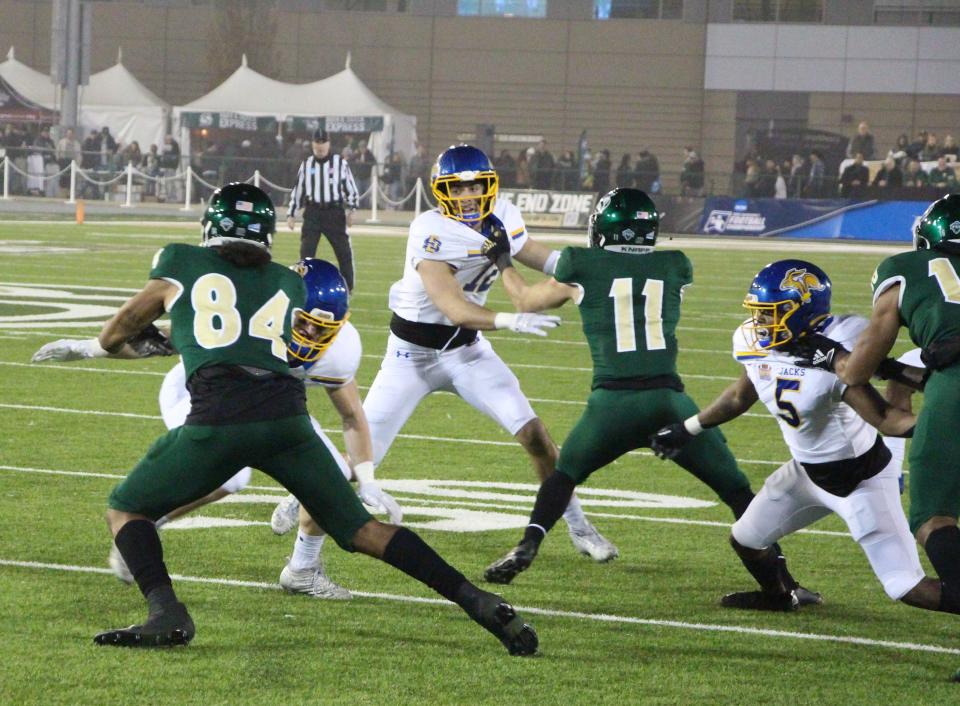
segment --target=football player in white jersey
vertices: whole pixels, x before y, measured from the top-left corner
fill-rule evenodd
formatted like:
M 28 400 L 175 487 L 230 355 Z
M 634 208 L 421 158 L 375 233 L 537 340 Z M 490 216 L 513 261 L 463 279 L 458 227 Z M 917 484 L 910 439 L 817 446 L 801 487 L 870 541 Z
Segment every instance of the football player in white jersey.
M 299 315 L 288 350 L 292 372 L 307 384 L 324 387 L 343 422 L 344 443 L 350 459 L 349 465 L 325 435 L 315 419 L 310 418 L 317 433 L 338 460 L 345 477 L 359 482 L 358 495 L 370 506 L 386 511 L 394 524 L 401 521 L 402 513 L 396 501 L 381 489 L 373 478 L 373 454 L 369 431 L 354 376 L 361 360 L 360 334 L 348 321 L 348 292 L 343 277 L 333 265 L 320 259 L 305 259 L 292 267 L 304 278 L 308 294 L 305 311 Z M 272 526 L 279 535 L 300 524 L 292 556 L 280 574 L 280 584 L 286 591 L 331 599 L 350 599 L 351 593 L 326 577 L 320 556 L 325 534 L 292 496 L 288 496 L 273 514 Z M 178 363 L 164 378 L 158 399 L 165 425 L 170 429 L 181 426 L 190 412 L 190 397 L 182 363 Z M 45 345 L 34 354 L 32 361 L 65 361 L 96 357 L 100 346 L 93 346 L 91 341 L 62 339 Z M 213 492 L 191 504 L 178 508 L 156 521 L 157 528 L 197 508 L 242 490 L 250 481 L 251 469 L 247 466 Z M 110 567 L 121 580 L 132 584 L 133 578 L 118 551 L 112 546 L 109 559 Z M 132 358 L 143 357 L 143 353 L 128 345 L 113 357 Z M 163 338 L 156 338 L 153 343 L 162 345 Z
M 543 336 L 559 323 L 559 317 L 532 313 L 496 313 L 485 306 L 488 291 L 500 273 L 483 253 L 496 234 L 506 232 L 513 257 L 522 263 L 551 275 L 560 254 L 528 238 L 520 210 L 504 199 L 497 200 L 498 177 L 485 153 L 474 147 L 462 144 L 445 150 L 437 160 L 431 185 L 439 207 L 418 216 L 409 227 L 403 277 L 390 287 L 389 306 L 393 313 L 385 359 L 363 403 L 373 438 L 375 465 L 381 462 L 401 428 L 425 396 L 440 389 L 453 392 L 498 423 L 516 439 L 528 453 L 540 481 L 553 472 L 559 450 L 521 390 L 517 379 L 479 331 L 501 329 Z M 617 557 L 617 549 L 590 524 L 574 495 L 564 515 L 575 547 L 599 562 Z
M 851 347 L 868 322 L 856 315 L 836 316 L 830 314 L 831 281 L 819 267 L 801 260 L 782 260 L 766 266 L 754 278 L 743 304 L 752 314 L 733 335 L 733 355 L 744 367 L 741 377 L 694 417 L 660 430 L 652 442 L 657 455 L 669 457 L 700 431 L 728 421 L 746 412 L 759 398 L 777 421 L 793 458 L 772 474 L 732 530 L 731 544 L 762 590 L 732 593 L 722 597 L 724 607 L 792 611 L 807 602 L 770 547 L 776 541 L 835 511 L 845 521 L 853 538 L 860 544 L 888 596 L 909 605 L 932 610 L 939 609 L 939 581 L 925 576 L 899 498 L 898 467 L 877 431 L 892 436 L 910 436 L 916 417 L 887 403 L 871 385 L 846 386 L 831 372 L 799 365 L 790 344 L 810 333 L 822 334 Z

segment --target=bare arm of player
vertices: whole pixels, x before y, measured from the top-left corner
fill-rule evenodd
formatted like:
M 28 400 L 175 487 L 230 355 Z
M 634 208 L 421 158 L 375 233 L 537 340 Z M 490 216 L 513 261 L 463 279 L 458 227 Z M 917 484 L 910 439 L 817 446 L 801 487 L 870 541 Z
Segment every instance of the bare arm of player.
M 835 366 L 836 373 L 842 382 L 852 386 L 866 384 L 895 344 L 900 325 L 899 308 L 899 297 L 900 285 L 894 285 L 880 295 L 874 304 L 873 310 L 868 326 L 860 335 L 851 353 L 838 359 Z
M 559 282 L 553 278 L 543 280 L 532 285 L 527 284 L 522 275 L 514 267 L 508 267 L 503 270 L 501 277 L 505 288 L 515 308 L 520 312 L 536 312 L 559 307 L 569 300 L 575 300 L 579 295 L 579 289 L 574 286 Z
M 99 345 L 109 353 L 117 353 L 122 349 L 128 339 L 142 330 L 165 312 L 165 301 L 174 298 L 179 291 L 177 287 L 171 283 L 161 279 L 150 279 L 143 289 L 126 302 L 112 318 L 106 322 L 98 336 Z
M 522 248 L 512 257 L 530 268 L 543 272 L 544 266 L 554 250 L 528 237 Z
M 493 330 L 495 326 L 495 312 L 466 300 L 460 286 L 446 262 L 433 260 L 423 260 L 417 265 L 417 269 L 429 297 L 434 304 L 454 325 L 479 330 Z
M 373 461 L 373 451 L 369 425 L 362 406 L 361 400 L 356 382 L 352 381 L 338 388 L 327 388 L 328 396 L 341 418 L 344 437 L 344 443 L 351 467 L 355 466 L 360 463 Z
M 916 417 L 911 413 L 889 404 L 872 385 L 868 384 L 848 386 L 843 395 L 843 401 L 856 411 L 863 419 L 883 434 L 889 436 L 903 436 L 911 431 L 916 423 Z
M 737 417 L 746 412 L 758 399 L 757 391 L 744 370 L 738 379 L 730 385 L 713 401 L 698 413 L 697 417 L 702 427 L 706 428 L 720 425 Z
M 884 397 L 891 406 L 909 413 L 912 412 L 912 396 L 915 390 L 909 386 L 898 382 L 894 380 L 887 380 Z

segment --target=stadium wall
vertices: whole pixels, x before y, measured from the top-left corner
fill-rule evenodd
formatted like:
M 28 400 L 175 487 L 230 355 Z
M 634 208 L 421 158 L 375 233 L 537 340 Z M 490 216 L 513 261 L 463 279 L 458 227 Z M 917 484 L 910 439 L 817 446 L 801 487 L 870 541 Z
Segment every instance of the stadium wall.
M 341 71 L 349 51 L 354 69 L 373 91 L 398 109 L 417 116 L 420 139 L 435 153 L 481 123 L 494 123 L 499 133 L 545 137 L 555 155 L 574 146 L 585 127 L 592 149 L 609 149 L 615 166 L 621 154 L 647 148 L 657 155 L 666 178 L 677 178 L 686 144 L 700 149 L 708 173 L 729 174 L 735 158 L 737 90 L 704 89 L 708 24 L 704 21 L 648 20 L 512 19 L 331 11 L 313 13 L 279 10 L 272 38 L 273 58 L 269 66 L 250 65 L 281 81 L 309 81 Z M 208 55 L 216 13 L 211 5 L 177 6 L 93 1 L 94 14 L 92 71 L 112 66 L 122 46 L 125 65 L 153 91 L 174 105 L 185 103 L 209 90 Z M 810 92 L 808 126 L 852 135 L 859 120 L 870 121 L 879 150 L 885 151 L 902 131 L 912 135 L 921 127 L 939 132 L 960 131 L 960 96 L 899 94 L 893 85 L 890 93 Z M 17 58 L 40 70 L 49 68 L 51 3 L 22 0 L 0 0 L 0 53 L 15 45 Z M 240 56 L 244 46 L 224 48 Z

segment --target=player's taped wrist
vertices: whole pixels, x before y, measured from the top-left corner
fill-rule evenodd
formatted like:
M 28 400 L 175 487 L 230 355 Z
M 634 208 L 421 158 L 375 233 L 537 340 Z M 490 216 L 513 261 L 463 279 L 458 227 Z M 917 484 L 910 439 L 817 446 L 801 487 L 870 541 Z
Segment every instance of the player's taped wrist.
M 99 358 L 108 356 L 110 352 L 103 348 L 99 342 L 99 338 L 95 338 L 75 342 L 77 346 L 76 350 L 85 358 Z
M 543 266 L 542 271 L 549 276 L 554 276 L 556 269 L 561 253 L 559 250 L 553 250 L 547 257 Z
M 696 414 L 686 419 L 683 423 L 684 429 L 692 436 L 696 436 L 703 432 L 705 428 L 701 423 L 697 414 Z
M 353 468 L 353 475 L 360 485 L 367 483 L 374 482 L 374 475 L 375 467 L 372 461 L 364 461 L 356 464 Z

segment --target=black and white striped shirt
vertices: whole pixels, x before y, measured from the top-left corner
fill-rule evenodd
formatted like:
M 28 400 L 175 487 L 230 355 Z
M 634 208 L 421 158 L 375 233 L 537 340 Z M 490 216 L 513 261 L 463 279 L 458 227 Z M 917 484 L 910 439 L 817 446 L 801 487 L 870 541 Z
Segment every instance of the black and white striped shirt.
M 360 205 L 358 191 L 348 163 L 338 154 L 332 154 L 323 159 L 317 159 L 313 154 L 302 162 L 298 172 L 296 184 L 291 194 L 288 217 L 294 217 L 298 209 L 303 209 L 312 204 L 322 208 L 344 207 L 355 209 Z

